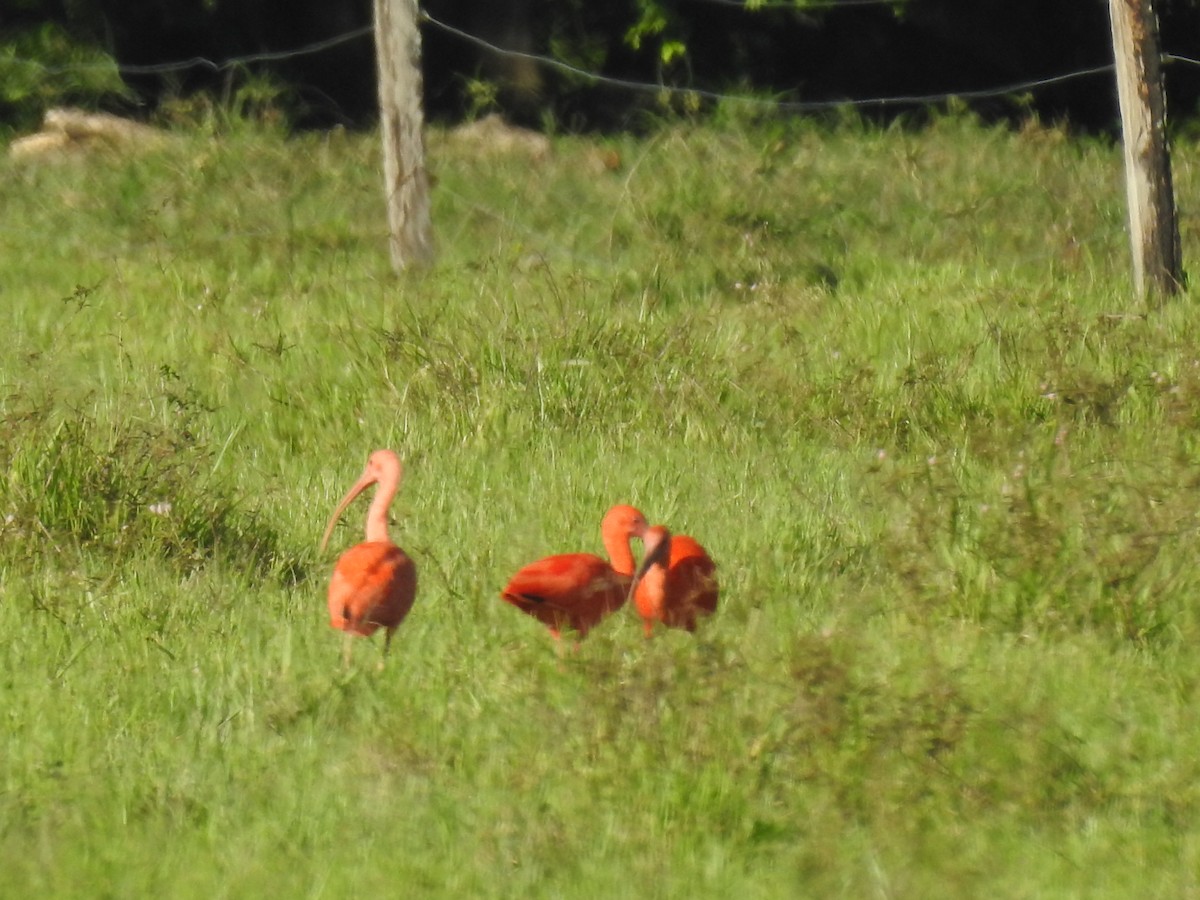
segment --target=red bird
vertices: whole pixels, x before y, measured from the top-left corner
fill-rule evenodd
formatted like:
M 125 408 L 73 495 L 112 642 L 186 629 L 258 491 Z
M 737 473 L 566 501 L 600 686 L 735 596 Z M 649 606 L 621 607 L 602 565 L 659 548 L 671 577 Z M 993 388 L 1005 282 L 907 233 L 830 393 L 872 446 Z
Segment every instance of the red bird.
M 635 566 L 629 540 L 644 534 L 648 524 L 642 513 L 630 505 L 618 505 L 611 508 L 603 518 L 601 528 L 603 542 L 611 562 L 590 553 L 572 553 L 547 557 L 525 566 L 514 575 L 500 594 L 502 599 L 545 624 L 557 641 L 564 628 L 571 628 L 582 638 L 605 617 L 622 606 L 627 598 Z
M 665 527 L 656 525 L 647 529 L 643 537 L 645 554 L 631 590 L 636 608 L 643 621 L 645 637 L 652 637 L 655 622 L 661 622 L 666 626 L 695 631 L 698 617 L 710 615 L 717 609 L 718 589 L 714 562 L 699 543 L 685 535 L 672 535 Z
M 351 649 L 350 635 L 370 636 L 381 627 L 386 629 L 380 668 L 387 655 L 394 632 L 409 612 L 414 602 L 417 576 L 414 562 L 389 539 L 387 527 L 388 508 L 402 480 L 403 468 L 400 460 L 394 452 L 385 449 L 372 452 L 361 476 L 339 503 L 328 523 L 321 544 L 322 553 L 337 522 L 348 505 L 370 485 L 378 485 L 366 517 L 366 540 L 345 551 L 337 561 L 328 589 L 328 604 L 331 626 L 346 632 L 344 663 L 349 664 Z

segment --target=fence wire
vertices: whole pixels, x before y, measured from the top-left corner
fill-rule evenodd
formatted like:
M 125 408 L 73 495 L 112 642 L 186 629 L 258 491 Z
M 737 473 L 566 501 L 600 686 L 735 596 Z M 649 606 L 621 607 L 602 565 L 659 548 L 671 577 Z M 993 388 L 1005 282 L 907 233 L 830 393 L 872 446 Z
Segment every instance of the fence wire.
M 496 56 L 525 60 L 593 85 L 600 85 L 636 93 L 709 100 L 714 102 L 743 104 L 783 112 L 814 112 L 842 108 L 884 108 L 890 106 L 940 104 L 954 99 L 977 100 L 1030 93 L 1045 88 L 1113 72 L 1115 67 L 1111 62 L 1032 79 L 980 88 L 966 88 L 929 93 L 806 101 L 737 94 L 695 87 L 644 82 L 601 74 L 548 55 L 510 49 L 450 24 L 422 11 L 419 19 L 427 26 Z M 287 50 L 262 52 L 216 60 L 201 56 L 149 65 L 115 64 L 119 74 L 133 76 L 164 75 L 196 69 L 225 72 L 263 63 L 280 62 L 317 54 L 372 35 L 375 27 L 368 25 L 322 40 Z M 701 0 L 706 2 L 754 10 L 779 7 L 798 10 L 852 6 L 895 6 L 895 0 L 834 0 L 811 3 L 802 8 L 775 2 L 753 6 L 740 0 Z M 46 65 L 36 60 L 11 56 L 0 63 L 27 66 L 49 76 L 113 68 L 113 63 L 99 62 Z M 1166 53 L 1162 61 L 1200 66 L 1200 61 L 1188 57 Z

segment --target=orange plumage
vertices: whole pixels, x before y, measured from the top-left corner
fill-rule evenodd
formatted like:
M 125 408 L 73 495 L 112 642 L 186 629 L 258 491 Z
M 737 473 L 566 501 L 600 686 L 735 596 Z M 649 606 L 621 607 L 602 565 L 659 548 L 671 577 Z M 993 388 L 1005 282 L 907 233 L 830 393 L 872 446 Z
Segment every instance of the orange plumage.
M 510 580 L 501 593 L 502 599 L 545 624 L 557 640 L 565 627 L 576 631 L 581 638 L 607 616 L 622 606 L 626 600 L 634 569 L 634 559 L 629 544 L 631 537 L 641 536 L 647 526 L 645 518 L 638 509 L 625 505 L 611 507 L 604 517 L 601 528 L 603 541 L 611 563 L 596 555 L 587 553 L 570 553 L 543 558 L 520 569 Z
M 389 542 L 363 542 L 345 551 L 339 559 L 330 582 L 328 593 L 328 604 L 331 627 L 363 636 L 370 636 L 381 627 L 388 629 L 387 641 L 411 609 L 415 598 L 416 576 L 415 567 L 403 550 Z
M 350 657 L 349 635 L 370 636 L 381 627 L 386 629 L 382 658 L 387 656 L 393 634 L 412 608 L 416 590 L 416 568 L 412 560 L 389 539 L 387 528 L 387 511 L 402 479 L 403 469 L 399 458 L 391 450 L 378 450 L 371 454 L 363 474 L 342 499 L 330 519 L 321 543 L 324 549 L 335 525 L 348 505 L 369 486 L 376 484 L 377 488 L 366 518 L 366 540 L 345 551 L 337 561 L 328 589 L 328 605 L 331 626 L 347 633 L 343 659 L 348 665 Z
M 646 638 L 652 636 L 655 621 L 668 627 L 681 628 L 690 632 L 695 631 L 698 618 L 715 612 L 718 600 L 718 588 L 715 564 L 701 545 L 688 535 L 672 535 L 664 526 L 652 526 L 646 530 L 644 537 L 645 555 L 633 588 L 634 605 L 642 619 Z

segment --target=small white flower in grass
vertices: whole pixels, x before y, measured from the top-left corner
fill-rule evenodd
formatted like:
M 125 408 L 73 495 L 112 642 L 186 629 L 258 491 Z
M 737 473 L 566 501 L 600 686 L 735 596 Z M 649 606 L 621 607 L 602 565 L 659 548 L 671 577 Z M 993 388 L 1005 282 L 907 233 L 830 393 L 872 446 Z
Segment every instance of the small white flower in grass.
M 161 501 L 148 505 L 147 510 L 153 514 L 161 516 L 169 516 L 172 510 L 172 504 L 168 501 Z

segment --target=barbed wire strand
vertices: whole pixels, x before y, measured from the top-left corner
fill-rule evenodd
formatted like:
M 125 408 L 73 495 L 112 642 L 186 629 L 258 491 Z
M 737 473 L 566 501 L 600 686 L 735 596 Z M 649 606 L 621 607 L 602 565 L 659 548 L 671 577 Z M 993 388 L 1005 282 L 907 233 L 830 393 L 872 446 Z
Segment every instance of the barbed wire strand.
M 200 56 L 178 61 L 147 65 L 117 64 L 115 68 L 123 74 L 142 75 L 169 74 L 195 68 L 203 68 L 216 72 L 220 72 L 256 63 L 285 61 L 289 59 L 316 54 L 348 42 L 373 34 L 374 26 L 368 25 L 334 37 L 286 51 L 269 51 L 226 59 L 219 62 Z M 47 66 L 35 60 L 13 57 L 1 62 L 19 63 L 39 68 L 43 73 L 56 75 L 79 71 L 89 71 L 114 68 L 113 64 L 108 62 L 81 63 L 53 66 Z
M 915 105 L 941 103 L 954 99 L 985 99 L 1025 93 L 1079 79 L 1112 72 L 1115 66 L 1109 63 L 1035 79 L 986 88 L 903 95 L 808 101 L 776 99 L 735 94 L 698 88 L 646 83 L 597 73 L 549 56 L 505 48 L 440 20 L 422 11 L 420 19 L 434 28 L 483 50 L 499 56 L 526 60 L 589 82 L 639 93 L 686 97 L 772 108 L 785 112 L 812 112 L 841 108 L 884 107 L 892 105 Z M 277 62 L 318 53 L 371 35 L 375 27 L 368 25 L 333 37 L 289 50 L 264 52 L 217 61 L 200 56 L 182 60 L 149 65 L 118 64 L 115 69 L 126 75 L 168 74 L 199 67 L 218 72 L 263 62 Z M 6 62 L 39 67 L 45 74 L 64 74 L 69 72 L 113 68 L 112 63 L 79 63 L 47 67 L 38 61 L 11 56 Z M 1200 60 L 1164 52 L 1163 62 L 1176 62 L 1200 67 Z M 861 0 L 865 3 L 891 3 L 895 0 Z M 704 0 L 708 2 L 740 3 L 740 0 Z
M 790 101 L 730 94 L 702 89 L 651 84 L 607 76 L 592 72 L 554 58 L 528 52 L 504 48 L 441 21 L 422 11 L 420 15 L 422 20 L 445 32 L 490 52 L 503 56 L 528 60 L 596 83 L 637 92 L 695 97 L 724 102 L 736 102 L 794 112 L 818 111 L 838 108 L 917 104 L 943 102 L 953 99 L 983 99 L 1021 93 L 1080 78 L 1113 71 L 1116 65 L 1110 63 L 1062 74 L 992 88 L 934 93 L 930 94 L 820 101 Z
M 706 3 L 712 5 L 737 8 L 751 14 L 763 10 L 778 10 L 802 13 L 812 10 L 828 11 L 843 8 L 887 7 L 898 8 L 904 5 L 905 0 L 809 0 L 800 4 L 786 0 L 762 0 L 762 2 L 746 2 L 746 0 L 690 0 L 694 3 Z

